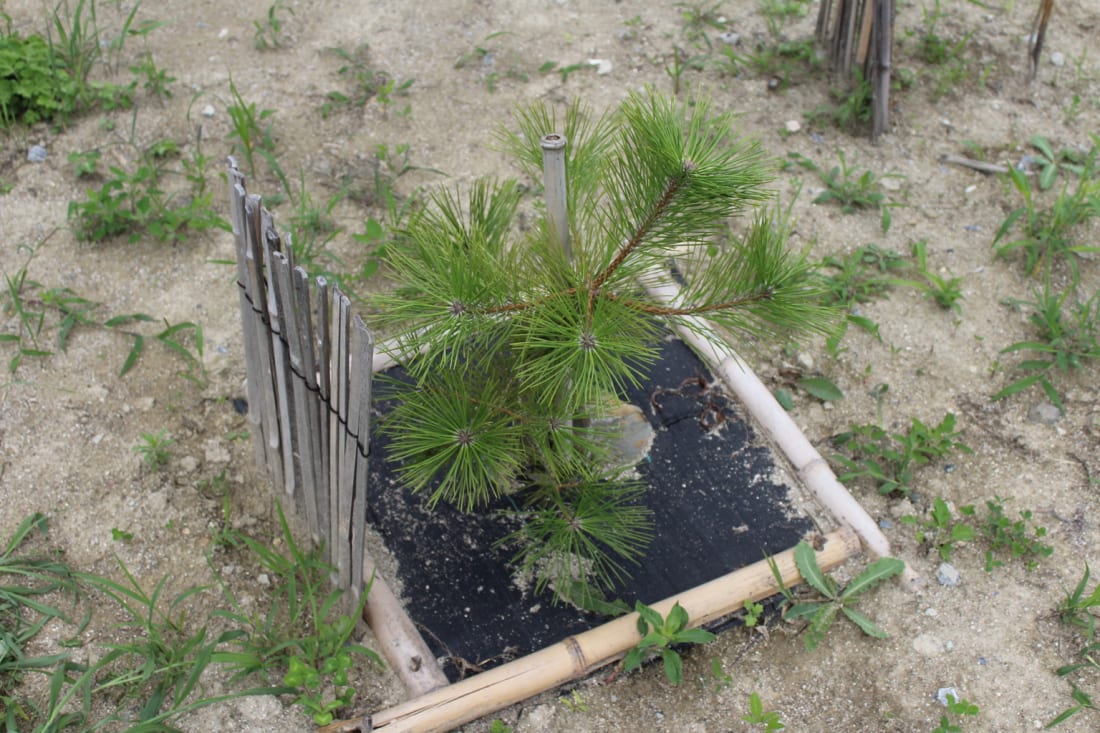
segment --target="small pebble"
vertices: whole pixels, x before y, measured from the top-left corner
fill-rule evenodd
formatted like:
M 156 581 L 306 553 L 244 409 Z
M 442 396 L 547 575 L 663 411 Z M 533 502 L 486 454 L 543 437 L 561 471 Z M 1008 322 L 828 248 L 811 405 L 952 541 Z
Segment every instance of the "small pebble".
M 229 33 L 229 28 L 222 28 L 217 35 L 218 39 L 224 39 L 228 37 Z
M 28 151 L 27 158 L 30 163 L 40 163 L 45 161 L 47 157 L 47 152 L 46 148 L 40 145 L 33 145 Z
M 1027 418 L 1030 422 L 1047 425 L 1053 425 L 1061 419 L 1062 415 L 1060 410 L 1055 406 L 1048 402 L 1042 402 L 1033 406 L 1028 412 Z
M 957 701 L 961 699 L 957 689 L 952 687 L 939 688 L 936 694 L 936 698 L 939 703 L 946 707 L 949 704 L 948 697 L 949 695 Z
M 810 134 L 811 139 L 814 143 L 821 144 L 825 143 L 825 137 L 823 134 L 815 132 Z
M 596 67 L 596 71 L 597 75 L 607 75 L 611 73 L 613 69 L 613 64 L 611 60 L 605 59 L 589 59 L 588 63 Z
M 801 125 L 799 121 L 795 120 L 789 120 L 785 122 L 785 128 L 788 133 L 798 133 L 801 129 Z
M 1050 59 L 1052 64 L 1056 67 L 1063 67 L 1065 63 L 1065 57 L 1064 53 L 1060 52 L 1052 52 Z
M 271 580 L 267 573 L 262 573 L 257 576 L 257 582 L 262 586 L 266 587 L 271 585 Z
M 719 42 L 732 46 L 738 45 L 740 42 L 740 34 L 730 31 L 726 31 L 716 36 Z
M 889 520 L 885 519 L 881 519 L 878 523 L 881 529 L 892 529 L 895 525 Z
M 207 118 L 212 118 L 215 113 L 215 109 L 213 105 L 208 104 L 203 107 L 201 114 Z
M 937 570 L 937 581 L 942 585 L 948 587 L 954 587 L 959 584 L 961 577 L 960 571 L 950 564 L 945 562 L 940 564 Z

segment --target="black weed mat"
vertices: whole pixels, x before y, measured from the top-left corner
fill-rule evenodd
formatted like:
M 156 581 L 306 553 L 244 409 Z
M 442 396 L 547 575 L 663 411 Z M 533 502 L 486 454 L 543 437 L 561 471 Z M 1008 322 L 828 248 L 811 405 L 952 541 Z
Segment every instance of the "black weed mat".
M 740 411 L 714 388 L 706 367 L 682 341 L 666 342 L 646 384 L 629 394 L 629 400 L 642 408 L 657 432 L 648 461 L 638 468 L 648 487 L 643 502 L 653 511 L 654 539 L 641 566 L 627 566 L 633 577 L 616 594 L 633 607 L 635 599 L 652 604 L 794 546 L 815 525 L 788 501 L 789 487 L 780 482 L 772 453 L 756 437 Z M 413 496 L 401 487 L 385 459 L 386 439 L 373 437 L 368 516 L 399 564 L 398 578 L 405 607 L 452 681 L 535 651 L 604 622 L 607 618 L 553 603 L 549 592 L 536 597 L 514 585 L 508 562 L 514 551 L 493 544 L 514 529 L 514 524 L 489 514 L 463 514 L 442 503 L 430 512 L 423 506 L 426 493 Z

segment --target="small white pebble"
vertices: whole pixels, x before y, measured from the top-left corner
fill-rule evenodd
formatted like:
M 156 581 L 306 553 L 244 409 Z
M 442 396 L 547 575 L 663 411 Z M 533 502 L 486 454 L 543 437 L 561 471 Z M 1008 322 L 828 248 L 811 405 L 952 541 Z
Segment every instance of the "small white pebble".
M 203 107 L 201 114 L 207 118 L 212 118 L 215 113 L 215 109 L 212 104 L 208 104 Z
M 788 133 L 798 133 L 801 129 L 801 123 L 797 120 L 789 120 L 785 122 L 785 128 Z

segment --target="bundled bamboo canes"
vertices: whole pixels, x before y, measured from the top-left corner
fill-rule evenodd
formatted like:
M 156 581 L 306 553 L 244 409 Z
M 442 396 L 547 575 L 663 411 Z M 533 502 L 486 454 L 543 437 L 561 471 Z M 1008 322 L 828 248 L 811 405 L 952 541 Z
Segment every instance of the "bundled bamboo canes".
M 314 540 L 325 544 L 328 562 L 335 567 L 337 585 L 346 590 L 351 608 L 358 602 L 365 581 L 363 548 L 366 519 L 366 489 L 373 338 L 361 319 L 351 313 L 349 298 L 322 278 L 315 280 L 316 300 L 306 271 L 294 265 L 292 249 L 284 244 L 260 198 L 246 193 L 244 179 L 234 161 L 230 158 L 230 200 L 236 244 L 249 408 L 257 460 L 268 468 L 276 484 L 282 487 L 306 520 Z
M 833 70 L 837 77 L 847 83 L 855 76 L 871 85 L 873 115 L 871 136 L 873 141 L 886 130 L 889 120 L 889 88 L 892 58 L 893 24 L 895 13 L 895 0 L 823 0 L 820 6 L 816 26 L 817 39 L 826 47 Z

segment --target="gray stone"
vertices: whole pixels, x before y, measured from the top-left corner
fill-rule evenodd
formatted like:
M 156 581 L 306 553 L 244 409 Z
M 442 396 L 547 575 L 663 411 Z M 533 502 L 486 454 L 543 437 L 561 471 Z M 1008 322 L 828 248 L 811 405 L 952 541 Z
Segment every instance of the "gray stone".
M 945 562 L 940 564 L 937 570 L 937 581 L 942 585 L 948 587 L 954 587 L 958 585 L 961 579 L 961 574 L 954 566 Z
M 39 163 L 44 162 L 47 158 L 47 150 L 44 146 L 38 145 L 32 145 L 28 151 L 27 158 L 28 161 L 34 163 Z
M 1043 402 L 1033 406 L 1029 411 L 1027 417 L 1030 422 L 1047 425 L 1053 425 L 1061 419 L 1062 415 L 1061 411 L 1055 406 L 1048 402 Z
M 936 697 L 937 701 L 946 707 L 949 704 L 948 695 L 956 701 L 961 699 L 960 695 L 955 687 L 946 687 L 937 689 Z

